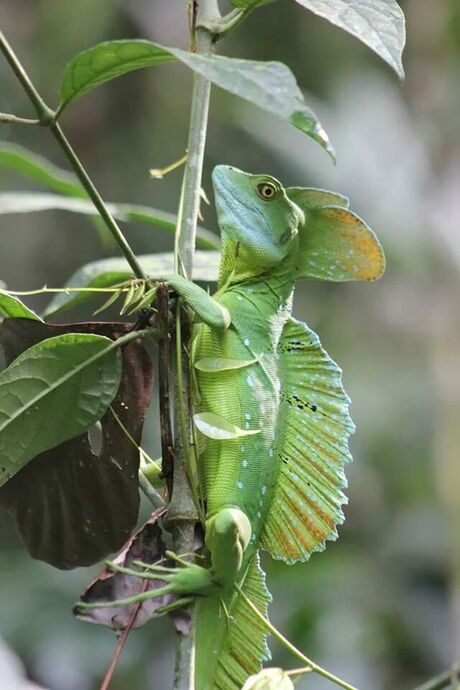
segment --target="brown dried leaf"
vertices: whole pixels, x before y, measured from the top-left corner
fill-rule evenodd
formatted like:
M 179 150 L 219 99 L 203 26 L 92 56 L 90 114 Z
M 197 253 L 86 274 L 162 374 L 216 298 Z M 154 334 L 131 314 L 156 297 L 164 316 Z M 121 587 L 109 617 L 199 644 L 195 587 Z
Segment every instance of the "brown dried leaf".
M 135 604 L 110 608 L 96 608 L 92 609 L 80 608 L 77 603 L 74 609 L 74 614 L 79 618 L 88 622 L 106 626 L 118 631 L 124 630 L 130 623 L 133 615 L 137 609 L 134 620 L 131 624 L 132 628 L 140 627 L 153 617 L 158 609 L 172 602 L 175 597 L 169 595 Z M 141 561 L 148 564 L 154 564 L 164 559 L 165 549 L 162 536 L 161 519 L 166 511 L 165 507 L 155 510 L 150 518 L 131 538 L 113 561 L 118 565 L 135 569 L 133 561 Z M 165 583 L 158 580 L 146 579 L 113 571 L 106 567 L 89 585 L 81 597 L 82 602 L 88 603 L 107 602 L 134 596 L 142 592 L 157 589 Z M 171 566 L 173 562 L 164 560 L 161 564 Z

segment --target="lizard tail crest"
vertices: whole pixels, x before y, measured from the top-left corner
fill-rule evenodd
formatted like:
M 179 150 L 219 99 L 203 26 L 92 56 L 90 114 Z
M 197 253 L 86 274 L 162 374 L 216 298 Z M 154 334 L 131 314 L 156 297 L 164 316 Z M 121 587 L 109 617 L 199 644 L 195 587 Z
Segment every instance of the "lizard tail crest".
M 196 687 L 200 690 L 240 690 L 248 676 L 261 670 L 262 663 L 271 657 L 266 643 L 267 631 L 263 623 L 250 609 L 247 603 L 235 592 L 223 599 L 208 597 L 198 600 L 196 604 Z M 271 598 L 265 583 L 265 575 L 260 566 L 258 554 L 251 561 L 241 584 L 242 590 L 265 618 Z

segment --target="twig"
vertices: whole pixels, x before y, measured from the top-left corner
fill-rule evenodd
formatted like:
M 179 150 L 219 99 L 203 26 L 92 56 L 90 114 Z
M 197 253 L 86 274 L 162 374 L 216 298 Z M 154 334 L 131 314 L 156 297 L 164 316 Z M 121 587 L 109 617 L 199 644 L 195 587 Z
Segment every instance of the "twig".
M 134 607 L 127 624 L 117 642 L 117 644 L 109 666 L 99 690 L 108 690 L 110 684 L 115 670 L 129 634 L 135 621 L 142 603 L 140 600 Z M 146 579 L 142 585 L 142 590 L 145 591 L 149 585 L 149 581 Z
M 139 472 L 138 481 L 141 489 L 145 495 L 156 509 L 165 507 L 166 503 L 158 492 L 157 492 L 148 479 L 140 469 Z
M 55 113 L 44 101 L 38 92 L 17 56 L 2 32 L 0 30 L 0 50 L 5 57 L 34 107 L 37 113 L 40 124 L 49 128 L 61 148 L 69 161 L 80 182 L 130 265 L 135 275 L 139 278 L 144 279 L 145 275 L 134 253 L 116 222 L 108 210 L 103 200 L 63 132 L 62 128 L 55 119 Z

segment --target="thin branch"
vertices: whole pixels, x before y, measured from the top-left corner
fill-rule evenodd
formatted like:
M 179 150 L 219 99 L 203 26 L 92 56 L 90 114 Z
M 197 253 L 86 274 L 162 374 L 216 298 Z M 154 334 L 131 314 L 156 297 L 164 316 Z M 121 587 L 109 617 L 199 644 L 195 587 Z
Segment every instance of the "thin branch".
M 53 121 L 54 115 L 54 111 L 49 108 L 36 89 L 27 73 L 1 30 L 0 31 L 0 49 L 21 84 L 29 99 L 32 103 L 38 115 L 41 125 L 49 124 Z
M 156 509 L 165 507 L 166 503 L 158 492 L 157 492 L 148 479 L 140 469 L 139 471 L 138 480 L 140 488 L 148 499 Z
M 55 120 L 55 113 L 44 101 L 38 92 L 17 56 L 2 32 L 0 30 L 0 50 L 5 57 L 37 112 L 40 124 L 49 128 L 71 165 L 79 180 L 130 265 L 135 275 L 139 278 L 144 279 L 145 275 L 134 253 L 116 222 L 108 210 L 103 200 L 70 144 L 60 126 Z
M 134 607 L 127 624 L 119 638 L 108 669 L 99 690 L 108 690 L 110 684 L 115 670 L 129 634 L 134 624 L 141 606 L 142 602 L 139 601 Z M 142 585 L 142 591 L 146 590 L 149 584 L 148 580 L 145 580 Z
M 263 623 L 268 631 L 287 649 L 301 660 L 315 673 L 322 676 L 337 685 L 348 690 L 357 690 L 357 688 L 349 684 L 315 663 L 307 657 L 299 650 L 270 623 L 262 614 L 237 583 L 234 588 L 240 595 L 259 620 Z
M 67 139 L 59 123 L 54 122 L 50 125 L 50 129 L 70 163 L 80 182 L 84 188 L 107 227 L 121 250 L 136 276 L 141 279 L 145 279 L 146 277 L 133 251 L 127 241 L 123 233 L 113 217 L 108 210 L 102 198 Z

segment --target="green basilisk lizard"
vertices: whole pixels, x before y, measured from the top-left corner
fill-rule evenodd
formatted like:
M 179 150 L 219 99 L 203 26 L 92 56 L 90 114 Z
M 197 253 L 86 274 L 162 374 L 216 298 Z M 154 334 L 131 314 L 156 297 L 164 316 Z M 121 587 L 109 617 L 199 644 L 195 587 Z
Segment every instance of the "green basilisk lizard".
M 354 427 L 348 413 L 349 400 L 341 385 L 341 371 L 322 348 L 317 337 L 306 325 L 290 317 L 295 281 L 308 277 L 336 281 L 377 279 L 384 270 L 384 254 L 373 232 L 349 208 L 345 197 L 321 190 L 302 188 L 284 188 L 277 180 L 266 175 L 251 175 L 227 166 L 217 166 L 213 178 L 222 243 L 222 253 L 218 289 L 213 298 L 197 286 L 177 276 L 167 281 L 196 312 L 200 323 L 195 326 L 192 351 L 197 409 L 193 419 L 199 436 L 198 472 L 205 505 L 205 541 L 209 558 L 208 567 L 188 564 L 158 576 L 165 580 L 164 587 L 146 596 L 174 593 L 197 595 L 195 610 L 196 632 L 196 690 L 237 690 L 267 657 L 266 630 L 234 587 L 236 583 L 266 617 L 269 596 L 258 560 L 259 548 L 288 563 L 307 560 L 313 552 L 324 549 L 325 541 L 337 537 L 336 525 L 343 521 L 344 465 L 351 460 L 347 440 Z

